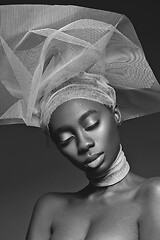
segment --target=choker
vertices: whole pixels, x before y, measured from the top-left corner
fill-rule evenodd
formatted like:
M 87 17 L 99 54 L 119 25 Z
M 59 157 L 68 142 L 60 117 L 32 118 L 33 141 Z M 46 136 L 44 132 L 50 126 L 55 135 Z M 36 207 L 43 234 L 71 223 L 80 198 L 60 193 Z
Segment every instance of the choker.
M 102 187 L 109 186 L 117 183 L 123 179 L 126 176 L 130 169 L 129 163 L 127 161 L 124 153 L 122 149 L 122 147 L 120 144 L 120 149 L 118 154 L 115 160 L 112 164 L 108 170 L 108 173 L 101 179 L 97 179 L 99 180 L 92 179 L 87 177 L 90 183 L 95 186 Z

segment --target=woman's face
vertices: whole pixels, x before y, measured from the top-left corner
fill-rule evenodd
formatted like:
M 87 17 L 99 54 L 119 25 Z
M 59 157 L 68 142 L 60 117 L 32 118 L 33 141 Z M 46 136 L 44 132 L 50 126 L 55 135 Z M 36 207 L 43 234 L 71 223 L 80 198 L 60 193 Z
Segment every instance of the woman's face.
M 117 155 L 118 154 L 120 141 L 116 121 L 120 116 L 118 110 L 113 114 L 105 105 L 92 101 L 84 99 L 73 99 L 75 100 L 68 101 L 59 106 L 54 112 L 51 117 L 49 125 L 50 132 L 51 136 L 61 153 L 65 156 L 75 165 L 79 168 L 83 170 L 89 177 L 94 178 L 98 178 L 104 176 Z

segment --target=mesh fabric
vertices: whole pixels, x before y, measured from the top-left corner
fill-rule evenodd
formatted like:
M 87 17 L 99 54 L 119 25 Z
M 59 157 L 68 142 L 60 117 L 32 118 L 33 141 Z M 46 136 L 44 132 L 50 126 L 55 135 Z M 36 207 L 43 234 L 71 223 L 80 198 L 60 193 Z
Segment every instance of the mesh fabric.
M 50 92 L 56 88 L 81 72 L 99 74 L 105 77 L 107 82 L 116 90 L 117 98 L 117 104 L 120 109 L 123 120 L 141 116 L 160 111 L 160 87 L 149 65 L 146 60 L 143 50 L 132 25 L 128 18 L 123 15 L 106 11 L 74 6 L 21 5 L 0 6 L 1 23 L 0 21 L 0 124 L 15 123 L 24 123 L 30 126 L 35 126 L 40 127 L 41 115 L 39 104 L 43 98 L 50 95 Z

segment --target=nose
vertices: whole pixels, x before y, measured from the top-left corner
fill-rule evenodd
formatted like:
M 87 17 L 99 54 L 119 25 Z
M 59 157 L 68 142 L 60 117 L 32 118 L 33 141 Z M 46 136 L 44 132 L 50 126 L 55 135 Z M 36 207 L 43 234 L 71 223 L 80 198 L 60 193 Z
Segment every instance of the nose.
M 77 145 L 78 153 L 78 155 L 85 154 L 92 146 L 93 148 L 95 144 L 94 140 L 87 135 L 85 134 L 81 134 L 79 137 Z

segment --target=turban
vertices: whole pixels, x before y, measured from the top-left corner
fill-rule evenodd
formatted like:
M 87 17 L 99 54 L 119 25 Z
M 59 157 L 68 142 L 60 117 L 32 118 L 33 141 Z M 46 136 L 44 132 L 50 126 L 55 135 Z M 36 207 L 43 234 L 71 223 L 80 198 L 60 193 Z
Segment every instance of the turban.
M 160 86 L 153 73 L 145 57 L 144 53 L 133 26 L 129 19 L 124 15 L 107 11 L 74 6 L 22 5 L 6 5 L 0 7 L 1 20 L 0 29 L 0 124 L 8 124 L 24 123 L 28 126 L 33 126 L 40 127 L 48 123 L 51 113 L 61 104 L 66 101 L 76 98 L 84 98 L 96 101 L 111 106 L 117 104 L 121 112 L 123 121 L 129 119 L 160 111 Z
M 111 108 L 114 108 L 116 104 L 116 94 L 114 88 L 108 85 L 107 80 L 103 76 L 99 75 L 91 74 L 87 73 L 83 72 L 85 73 L 81 73 L 77 76 L 73 76 L 75 77 L 71 78 L 63 84 L 62 84 L 51 92 L 50 92 L 49 96 L 45 96 L 48 98 L 43 98 L 43 103 L 40 104 L 41 108 L 40 126 L 45 128 L 48 124 L 50 120 L 51 115 L 55 110 L 58 106 L 65 102 L 73 99 L 77 99 L 81 98 L 98 102 L 107 106 Z

